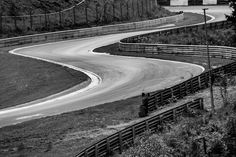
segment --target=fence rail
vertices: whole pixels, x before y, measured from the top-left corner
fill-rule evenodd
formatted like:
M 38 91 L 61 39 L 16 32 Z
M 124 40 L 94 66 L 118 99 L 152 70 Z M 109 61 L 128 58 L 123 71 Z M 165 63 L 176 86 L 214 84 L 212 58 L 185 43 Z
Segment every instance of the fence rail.
M 147 94 L 145 102 L 147 102 L 148 113 L 155 110 L 159 107 L 169 103 L 170 100 L 175 99 L 180 99 L 186 96 L 194 93 L 200 90 L 208 88 L 210 83 L 209 78 L 210 73 L 212 74 L 213 78 L 217 76 L 221 73 L 231 75 L 236 75 L 236 62 L 235 62 L 216 68 L 211 71 L 206 71 L 199 75 L 183 82 L 172 87 Z M 204 25 L 196 25 L 194 26 L 190 26 L 177 28 L 166 30 L 160 32 L 156 32 L 138 36 L 127 38 L 123 40 L 119 43 L 119 49 L 122 51 L 134 52 L 138 53 L 157 54 L 171 54 L 187 56 L 197 56 L 201 57 L 203 56 L 207 56 L 206 46 L 196 45 L 185 45 L 163 44 L 156 44 L 134 43 L 130 43 L 130 42 L 139 40 L 140 37 L 144 37 L 155 34 L 158 35 L 165 35 L 184 32 L 189 32 L 194 30 L 198 30 L 204 28 Z M 211 57 L 231 59 L 234 60 L 236 59 L 236 48 L 231 47 L 219 46 L 209 46 L 209 52 Z M 213 29 L 229 27 L 232 23 L 225 21 L 219 22 L 206 24 L 209 29 Z
M 128 147 L 134 143 L 134 139 L 138 136 L 140 136 L 144 134 L 144 132 L 148 130 L 153 133 L 157 131 L 159 125 L 163 123 L 164 122 L 172 121 L 176 120 L 176 118 L 184 113 L 186 109 L 190 108 L 193 109 L 203 109 L 203 100 L 204 99 L 200 98 L 190 102 L 184 104 L 168 108 L 158 114 L 155 115 L 140 122 L 126 128 L 101 140 L 80 152 L 76 157 L 97 157 L 108 156 L 112 153 L 117 151 L 121 153 L 124 149 Z

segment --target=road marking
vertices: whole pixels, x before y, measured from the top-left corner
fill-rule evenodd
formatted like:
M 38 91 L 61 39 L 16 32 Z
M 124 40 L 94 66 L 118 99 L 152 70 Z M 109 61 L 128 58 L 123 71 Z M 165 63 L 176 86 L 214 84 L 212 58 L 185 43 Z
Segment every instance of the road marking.
M 20 117 L 16 118 L 16 120 L 20 120 L 29 119 L 36 117 L 42 116 L 44 114 L 34 114 L 36 115 L 32 115 Z

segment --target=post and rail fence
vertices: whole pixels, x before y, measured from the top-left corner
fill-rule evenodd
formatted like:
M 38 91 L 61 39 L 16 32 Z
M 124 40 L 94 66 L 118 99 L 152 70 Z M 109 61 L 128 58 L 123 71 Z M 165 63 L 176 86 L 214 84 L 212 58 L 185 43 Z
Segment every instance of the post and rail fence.
M 142 136 L 146 131 L 150 131 L 152 133 L 157 132 L 159 127 L 159 126 L 163 124 L 163 122 L 175 121 L 177 117 L 181 116 L 186 110 L 191 109 L 198 109 L 202 110 L 204 109 L 203 100 L 201 97 L 190 102 L 176 106 L 165 109 L 161 112 L 142 121 L 128 127 L 109 136 L 93 144 L 76 155 L 76 157 L 100 157 L 112 155 L 115 151 L 120 153 L 129 147 L 134 144 L 134 140 L 139 136 Z

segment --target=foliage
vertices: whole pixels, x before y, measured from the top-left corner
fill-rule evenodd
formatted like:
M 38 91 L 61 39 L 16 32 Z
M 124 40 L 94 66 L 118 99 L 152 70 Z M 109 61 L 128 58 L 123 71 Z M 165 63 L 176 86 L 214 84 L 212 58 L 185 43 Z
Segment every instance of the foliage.
M 226 15 L 227 20 L 233 22 L 235 32 L 236 30 L 236 0 L 229 0 L 229 5 L 232 9 L 232 11 L 231 15 Z
M 232 156 L 234 152 L 235 146 L 229 145 L 228 139 L 231 139 L 236 133 L 236 117 L 234 112 L 231 112 L 232 104 L 227 106 L 225 111 L 218 112 L 215 116 L 210 113 L 203 113 L 203 115 L 195 117 L 185 117 L 179 120 L 179 123 L 171 126 L 162 133 L 157 132 L 157 133 L 153 135 L 147 134 L 143 137 L 139 137 L 136 141 L 133 147 L 122 154 L 121 157 L 126 157 L 124 156 L 133 157 L 141 157 L 146 156 L 151 157 L 158 156 L 179 157 L 186 156 L 195 157 L 208 156 L 206 155 L 214 156 L 216 155 L 224 157 L 225 156 Z M 231 115 L 231 118 L 226 118 Z

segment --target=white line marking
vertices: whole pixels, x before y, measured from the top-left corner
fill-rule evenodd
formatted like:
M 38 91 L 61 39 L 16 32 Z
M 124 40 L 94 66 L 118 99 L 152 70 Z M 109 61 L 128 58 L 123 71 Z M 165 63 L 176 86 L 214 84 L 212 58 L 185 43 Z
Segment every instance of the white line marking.
M 20 117 L 16 118 L 16 120 L 20 120 L 29 119 L 36 117 L 42 116 L 44 114 L 34 114 L 36 115 L 32 115 Z

